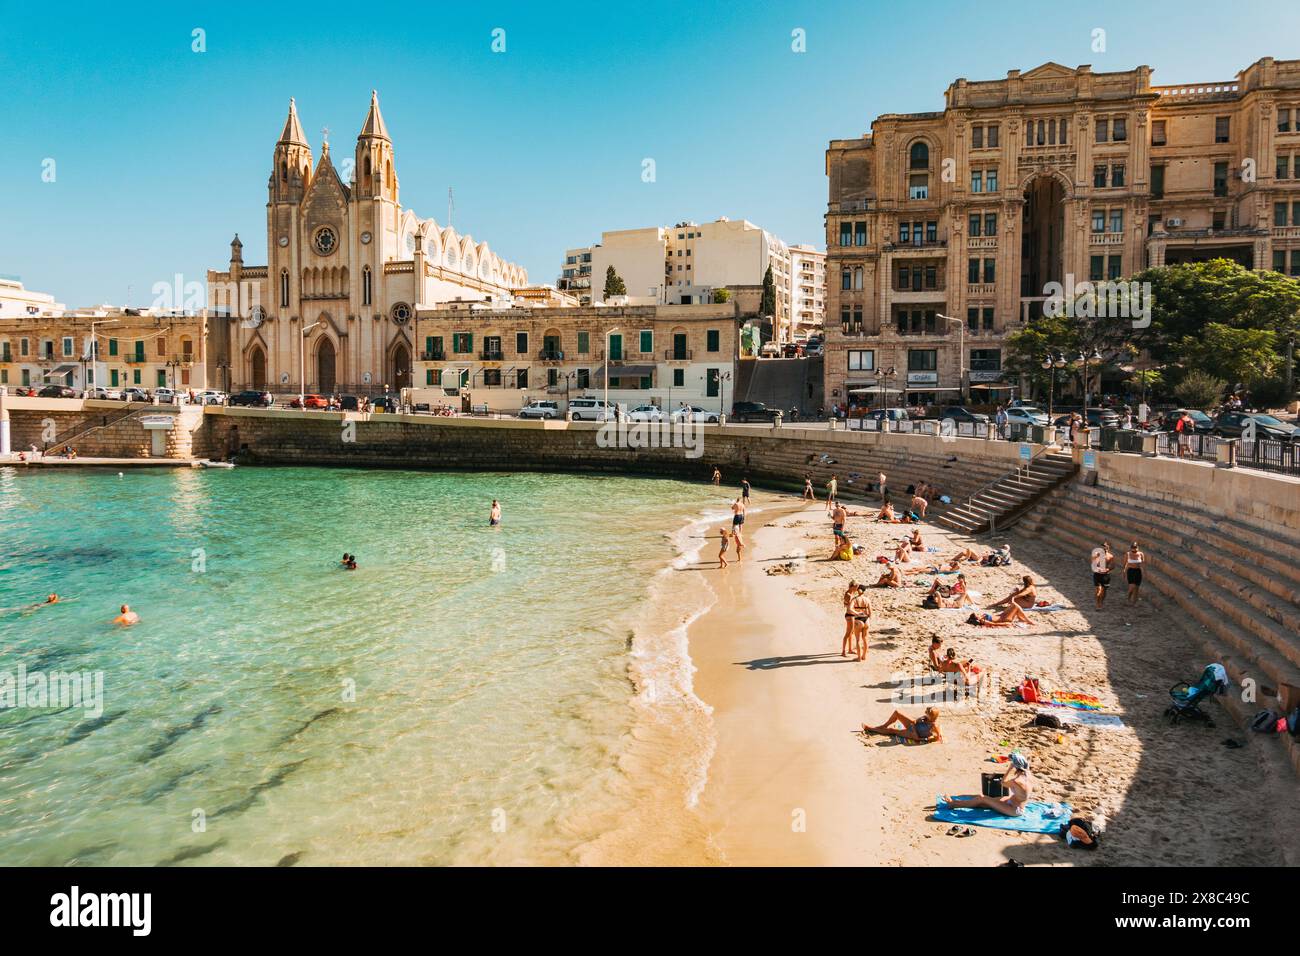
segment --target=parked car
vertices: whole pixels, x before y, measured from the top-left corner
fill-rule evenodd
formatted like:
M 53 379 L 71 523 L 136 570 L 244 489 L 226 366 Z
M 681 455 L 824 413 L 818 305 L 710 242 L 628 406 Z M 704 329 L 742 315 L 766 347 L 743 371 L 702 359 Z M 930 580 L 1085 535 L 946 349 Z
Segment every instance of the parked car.
M 1220 413 L 1213 420 L 1212 434 L 1222 437 L 1241 438 L 1250 423 L 1254 424 L 1255 438 L 1271 440 L 1295 440 L 1300 437 L 1300 428 L 1286 423 L 1268 414 L 1232 411 Z
M 905 408 L 897 407 L 889 407 L 891 408 L 870 409 L 862 416 L 864 420 L 872 420 L 879 422 L 888 419 L 889 422 L 905 421 L 910 419 L 910 415 Z
M 1178 419 L 1186 412 L 1192 419 L 1194 423 L 1194 432 L 1200 434 L 1212 434 L 1214 430 L 1214 419 L 1203 411 L 1195 409 L 1174 409 L 1164 414 L 1160 426 L 1163 430 L 1172 431 Z
M 805 347 L 804 352 L 805 356 L 810 357 L 819 356 L 823 354 L 824 347 L 821 340 L 809 340 Z
M 734 403 L 731 412 L 731 420 L 738 422 L 750 422 L 754 421 L 771 422 L 781 413 L 778 409 L 773 409 L 760 402 L 753 402 L 743 401 Z
M 372 409 L 390 413 L 396 413 L 399 409 L 400 402 L 397 396 L 393 395 L 382 395 L 375 397 L 372 401 Z
M 785 343 L 782 347 L 782 357 L 787 358 L 792 358 L 803 357 L 805 348 L 804 343 L 798 342 Z
M 970 411 L 962 406 L 949 406 L 943 410 L 940 419 L 951 419 L 958 423 L 988 423 L 989 415 Z
M 338 408 L 343 411 L 359 411 L 361 406 L 360 400 L 357 396 L 348 394 L 349 395 L 340 395 L 338 399 Z
M 572 420 L 605 421 L 613 420 L 615 416 L 613 404 L 600 399 L 582 397 L 571 399 L 568 403 L 568 410 Z
M 1050 423 L 1047 413 L 1034 405 L 1020 405 L 1010 407 L 1006 409 L 1007 420 L 1009 425 L 1022 425 L 1027 426 L 1034 425 L 1047 427 Z
M 774 342 L 770 341 L 763 344 L 760 348 L 758 353 L 760 358 L 775 358 L 780 357 L 780 347 Z
M 169 404 L 177 402 L 177 392 L 173 389 L 165 386 L 156 388 L 153 393 L 154 398 L 161 404 Z
M 328 409 L 330 404 L 329 399 L 324 396 L 317 394 L 304 395 L 301 402 L 297 397 L 293 398 L 289 403 L 289 408 L 318 409 Z
M 202 405 L 224 405 L 227 397 L 223 391 L 211 389 L 199 391 L 196 396 L 196 403 Z
M 534 400 L 521 408 L 518 413 L 518 417 L 525 419 L 558 419 L 560 415 L 559 405 L 556 401 L 544 400 Z
M 46 385 L 39 390 L 38 397 L 52 398 L 77 398 L 77 391 L 73 388 L 63 385 Z
M 1118 415 L 1112 408 L 1088 408 L 1086 412 L 1086 423 L 1089 428 L 1120 428 L 1121 421 Z M 1069 426 L 1072 412 L 1056 417 L 1053 423 L 1058 428 Z
M 275 402 L 270 392 L 255 390 L 244 390 L 231 395 L 228 403 L 232 406 L 269 407 Z
M 94 399 L 107 400 L 122 400 L 122 392 L 118 389 L 109 388 L 104 386 L 96 385 L 87 390 L 85 397 Z
M 644 404 L 631 409 L 627 414 L 628 421 L 639 421 L 658 422 L 664 420 L 666 416 L 659 407 L 651 404 Z
M 123 399 L 129 402 L 136 401 L 147 402 L 151 401 L 151 396 L 147 389 L 136 386 L 130 386 L 122 389 L 122 395 Z
M 686 421 L 704 423 L 717 423 L 719 419 L 719 412 L 708 410 L 700 406 L 692 405 L 676 408 L 671 415 L 671 421 L 676 422 Z

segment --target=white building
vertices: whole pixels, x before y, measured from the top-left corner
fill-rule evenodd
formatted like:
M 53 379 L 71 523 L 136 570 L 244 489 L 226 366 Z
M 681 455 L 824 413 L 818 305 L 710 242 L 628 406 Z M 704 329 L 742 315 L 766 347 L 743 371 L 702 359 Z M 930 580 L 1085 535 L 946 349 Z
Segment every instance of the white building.
M 566 269 L 571 268 L 567 260 L 576 254 L 579 267 L 582 253 L 590 254 L 589 284 L 592 304 L 603 304 L 606 273 L 611 265 L 625 284 L 628 305 L 691 304 L 711 301 L 716 289 L 760 286 L 770 265 L 776 287 L 775 337 L 780 341 L 788 341 L 797 325 L 820 323 L 824 304 L 824 255 L 807 246 L 794 247 L 803 252 L 796 269 L 792 249 L 782 240 L 747 220 L 731 220 L 725 217 L 706 223 L 683 222 L 671 227 L 654 227 L 603 232 L 601 242 L 588 248 L 566 250 Z M 802 276 L 810 274 L 806 292 Z
M 807 244 L 790 247 L 793 304 L 791 311 L 794 337 L 805 338 L 810 334 L 820 332 L 824 329 L 826 288 L 825 266 L 827 254 Z
M 52 295 L 25 289 L 19 277 L 11 275 L 0 275 L 0 318 L 38 315 L 65 312 L 65 304 L 56 301 Z

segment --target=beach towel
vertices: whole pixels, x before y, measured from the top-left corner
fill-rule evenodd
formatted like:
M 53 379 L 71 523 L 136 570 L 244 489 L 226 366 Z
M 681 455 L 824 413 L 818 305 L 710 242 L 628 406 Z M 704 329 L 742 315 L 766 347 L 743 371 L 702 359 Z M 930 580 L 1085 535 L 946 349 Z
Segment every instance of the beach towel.
M 1114 715 L 1097 713 L 1089 711 L 1055 710 L 1044 708 L 1037 708 L 1037 714 L 1052 714 L 1062 725 L 1073 725 L 1105 730 L 1114 730 L 1125 729 L 1125 725 L 1120 717 Z
M 1032 801 L 1026 804 L 1020 816 L 1010 817 L 986 808 L 952 808 L 946 805 L 940 795 L 936 800 L 936 810 L 932 818 L 943 822 L 1031 833 L 1058 834 L 1071 815 L 1070 804 L 1036 802 Z
M 1026 609 L 1030 611 L 1049 612 L 1067 609 L 1066 605 L 1057 603 L 1039 606 L 1034 606 Z
M 1055 706 L 1094 711 L 1102 709 L 1100 699 L 1092 695 L 1065 691 L 1051 691 L 1043 702 L 1050 705 Z

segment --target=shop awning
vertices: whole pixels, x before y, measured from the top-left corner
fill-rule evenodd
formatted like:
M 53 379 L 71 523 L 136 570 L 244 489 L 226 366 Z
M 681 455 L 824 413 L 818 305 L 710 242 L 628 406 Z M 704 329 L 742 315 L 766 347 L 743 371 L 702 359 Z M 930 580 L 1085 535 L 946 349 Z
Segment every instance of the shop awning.
M 1014 390 L 1018 387 L 1004 383 L 982 383 L 980 384 L 974 384 L 970 386 L 972 390 L 978 389 L 985 390 Z
M 625 364 L 610 367 L 610 378 L 627 378 L 652 376 L 656 368 L 656 365 L 638 365 Z M 603 380 L 605 367 L 602 363 L 593 370 L 593 379 L 597 381 Z
M 882 388 L 878 386 L 861 386 L 848 389 L 848 394 L 853 395 L 876 394 L 883 392 L 887 394 L 899 394 L 903 391 L 896 388 Z
M 47 380 L 52 377 L 59 376 L 65 376 L 70 373 L 75 372 L 80 366 L 77 364 L 61 364 L 45 373 L 45 377 Z

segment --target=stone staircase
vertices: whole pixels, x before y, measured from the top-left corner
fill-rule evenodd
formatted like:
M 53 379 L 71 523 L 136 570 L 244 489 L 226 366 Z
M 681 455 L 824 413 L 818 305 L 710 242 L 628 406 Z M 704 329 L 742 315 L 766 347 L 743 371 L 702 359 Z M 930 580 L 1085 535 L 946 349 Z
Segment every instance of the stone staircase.
M 1033 458 L 1029 463 L 1001 476 L 976 490 L 935 518 L 940 525 L 971 535 L 1008 528 L 1047 494 L 1069 480 L 1078 470 L 1069 454 L 1045 453 Z
M 1049 540 L 1078 555 L 1082 567 L 1092 548 L 1107 539 L 1118 556 L 1136 539 L 1148 556 L 1142 591 L 1170 610 L 1168 622 L 1183 629 L 1204 648 L 1208 659 L 1221 662 L 1236 685 L 1249 678 L 1258 686 L 1255 703 L 1241 701 L 1239 691 L 1218 698 L 1238 722 L 1244 723 L 1259 709 L 1280 707 L 1276 698 L 1282 684 L 1300 689 L 1300 540 L 1220 516 L 1103 487 L 1091 487 L 1076 483 L 1053 492 L 1017 527 L 1017 533 Z M 1293 766 L 1300 774 L 1300 741 L 1284 734 L 1281 739 Z M 1116 574 L 1116 598 L 1122 599 L 1123 571 Z

